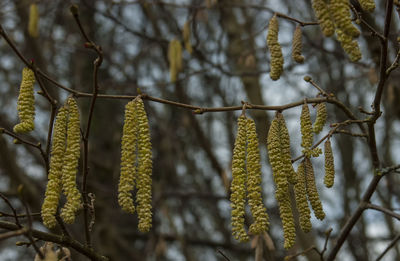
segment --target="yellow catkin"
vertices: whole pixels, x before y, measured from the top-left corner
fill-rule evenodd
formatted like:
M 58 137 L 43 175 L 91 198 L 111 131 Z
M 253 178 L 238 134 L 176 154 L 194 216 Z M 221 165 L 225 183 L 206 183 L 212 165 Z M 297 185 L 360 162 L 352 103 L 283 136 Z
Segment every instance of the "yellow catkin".
M 169 44 L 168 55 L 170 70 L 170 78 L 171 82 L 176 82 L 178 74 L 182 69 L 183 68 L 182 53 L 182 47 L 180 41 L 176 39 L 173 39 Z
M 303 63 L 304 61 L 304 57 L 302 54 L 302 35 L 301 26 L 299 25 L 297 25 L 294 32 L 293 36 L 292 49 L 292 59 L 298 63 Z
M 244 115 L 241 115 L 238 119 L 238 129 L 233 152 L 232 169 L 232 177 L 230 201 L 231 201 L 231 215 L 232 233 L 235 239 L 239 241 L 244 242 L 249 240 L 247 233 L 244 226 L 246 189 L 246 162 L 246 119 Z
M 269 226 L 268 217 L 265 207 L 262 200 L 261 181 L 261 168 L 259 147 L 257 134 L 256 131 L 256 126 L 254 120 L 250 119 L 247 119 L 247 160 L 246 158 L 247 166 L 247 171 L 248 175 L 247 184 L 247 190 L 248 194 L 247 196 L 251 211 L 255 222 L 250 226 L 249 231 L 252 234 L 260 234 L 268 230 L 268 224 Z
M 19 119 L 20 119 L 20 123 L 14 126 L 13 130 L 17 133 L 31 132 L 34 128 L 35 109 L 34 104 L 34 87 L 35 79 L 34 72 L 28 68 L 24 68 L 22 72 L 22 81 L 20 87 L 17 107 Z
M 272 122 L 268 133 L 267 144 L 269 158 L 273 173 L 274 180 L 276 187 L 275 195 L 279 204 L 280 214 L 282 221 L 285 241 L 284 246 L 287 249 L 293 246 L 296 237 L 294 220 L 290 200 L 288 178 L 296 179 L 296 174 L 293 169 L 291 162 L 290 149 L 290 144 L 289 135 L 282 113 L 278 112 Z
M 190 21 L 186 21 L 183 27 L 182 33 L 184 42 L 185 48 L 189 54 L 192 54 L 193 51 L 190 38 L 191 31 L 190 28 Z
M 321 28 L 324 35 L 328 37 L 333 35 L 335 29 L 334 24 L 331 18 L 331 12 L 328 5 L 325 1 L 326 0 L 313 0 L 312 3 L 312 7 L 315 13 Z
M 339 42 L 340 42 L 342 47 L 349 57 L 351 61 L 355 62 L 361 59 L 362 55 L 357 41 L 355 40 L 349 35 L 345 33 L 341 30 L 340 29 L 336 29 L 337 38 Z
M 31 37 L 38 37 L 38 29 L 39 15 L 38 8 L 37 4 L 31 4 L 30 6 L 30 10 L 28 28 L 28 32 Z
M 365 10 L 369 12 L 373 12 L 375 8 L 375 4 L 374 0 L 359 0 L 359 2 L 363 10 Z
M 325 186 L 329 188 L 333 186 L 334 184 L 335 171 L 334 166 L 334 159 L 330 141 L 329 139 L 325 142 L 324 146 L 325 162 L 325 173 L 324 182 Z
M 120 177 L 118 189 L 118 200 L 119 204 L 123 210 L 129 213 L 134 213 L 135 207 L 133 201 L 132 192 L 134 188 L 134 184 L 137 172 L 135 161 L 136 161 L 136 157 L 135 150 L 136 152 L 138 126 L 137 121 L 136 109 L 136 105 L 135 101 L 130 101 L 125 108 L 125 115 L 121 145 L 121 164 Z
M 42 207 L 41 214 L 44 225 L 49 228 L 53 228 L 56 224 L 56 220 L 55 216 L 59 202 L 60 195 L 61 191 L 61 181 L 62 173 L 63 161 L 65 150 L 66 130 L 67 116 L 65 108 L 61 108 L 58 113 L 55 120 L 53 135 L 51 152 L 50 157 L 50 165 L 48 177 L 48 181 L 46 189 L 44 201 Z
M 325 214 L 319 196 L 316 186 L 315 181 L 315 179 L 313 167 L 311 161 L 307 156 L 304 161 L 304 165 L 306 176 L 306 186 L 307 196 L 310 203 L 312 207 L 314 214 L 315 215 L 317 219 L 323 220 L 325 216 Z
M 283 67 L 284 61 L 282 51 L 282 49 L 278 41 L 278 36 L 279 28 L 278 21 L 276 13 L 271 19 L 269 22 L 268 29 L 267 40 L 267 44 L 270 51 L 270 78 L 273 80 L 278 80 L 280 77 L 283 71 Z
M 321 132 L 326 122 L 327 116 L 326 104 L 324 103 L 320 103 L 316 105 L 317 113 L 316 120 L 313 127 L 313 132 L 317 134 Z
M 82 203 L 81 194 L 77 188 L 76 177 L 80 154 L 80 119 L 78 106 L 74 98 L 69 97 L 65 106 L 68 110 L 66 148 L 62 172 L 62 187 L 67 200 L 61 211 L 61 216 L 64 221 L 69 224 L 74 223 L 76 212 L 81 209 Z
M 138 132 L 138 154 L 137 161 L 138 159 L 137 186 L 137 196 L 136 194 L 137 209 L 139 221 L 138 227 L 140 231 L 147 232 L 151 229 L 152 225 L 152 177 L 151 179 L 152 171 L 152 147 L 150 137 L 150 132 L 149 125 L 143 102 L 141 98 L 137 98 L 136 101 Z
M 330 3 L 330 9 L 336 28 L 341 30 L 346 34 L 354 38 L 354 37 L 358 37 L 360 35 L 360 31 L 352 24 L 349 5 L 348 0 L 331 0 Z
M 301 113 L 300 122 L 301 128 L 302 140 L 301 145 L 303 148 L 302 152 L 308 157 L 312 156 L 311 155 L 311 148 L 313 144 L 313 132 L 310 114 L 309 108 L 307 104 L 303 104 Z
M 305 232 L 309 232 L 310 231 L 312 226 L 310 220 L 311 215 L 310 214 L 310 210 L 308 204 L 306 190 L 306 178 L 305 174 L 304 161 L 298 166 L 297 175 L 297 182 L 294 187 L 296 203 L 297 208 L 299 212 L 300 221 L 300 225 L 301 229 Z

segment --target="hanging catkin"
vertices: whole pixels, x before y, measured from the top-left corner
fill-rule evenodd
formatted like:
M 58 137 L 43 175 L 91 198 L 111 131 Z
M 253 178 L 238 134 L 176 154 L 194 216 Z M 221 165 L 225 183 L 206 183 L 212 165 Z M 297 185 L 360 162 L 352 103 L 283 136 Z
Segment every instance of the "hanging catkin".
M 268 27 L 267 42 L 268 47 L 270 51 L 270 78 L 273 80 L 278 80 L 280 77 L 283 71 L 283 67 L 284 61 L 282 51 L 282 49 L 278 41 L 278 37 L 279 27 L 278 23 L 277 16 L 275 13 L 274 16 L 270 19 Z
M 183 28 L 182 32 L 185 48 L 189 54 L 192 54 L 193 51 L 190 38 L 191 31 L 190 28 L 190 21 L 186 21 Z
M 296 179 L 296 174 L 293 169 L 291 162 L 290 149 L 290 144 L 289 135 L 282 113 L 278 112 L 272 122 L 268 133 L 267 144 L 270 163 L 273 171 L 273 175 L 276 186 L 275 196 L 279 204 L 280 214 L 282 220 L 285 240 L 284 247 L 288 249 L 288 248 L 292 247 L 295 241 L 295 228 L 293 215 L 291 207 L 289 191 L 289 185 L 288 178 Z
M 151 229 L 152 223 L 152 177 L 151 179 L 152 171 L 152 148 L 150 138 L 150 132 L 149 125 L 142 98 L 137 98 L 136 101 L 137 117 L 137 121 L 139 129 L 138 136 L 138 161 L 137 184 L 137 196 L 136 194 L 137 209 L 139 221 L 138 227 L 140 231 L 147 232 Z
M 352 38 L 357 37 L 360 35 L 360 31 L 352 24 L 349 5 L 348 0 L 331 0 L 330 3 L 330 9 L 336 28 L 342 31 L 346 34 L 352 37 Z
M 304 61 L 304 57 L 302 54 L 302 35 L 301 26 L 299 25 L 297 25 L 294 32 L 293 36 L 292 47 L 292 59 L 298 63 L 303 63 Z
M 231 193 L 230 197 L 231 205 L 231 215 L 232 233 L 235 239 L 239 241 L 244 242 L 249 240 L 247 233 L 244 226 L 246 191 L 246 146 L 246 119 L 244 115 L 241 115 L 238 119 L 238 129 L 233 152 L 232 169 L 232 175 L 233 177 L 231 185 Z
M 61 216 L 66 223 L 70 224 L 74 222 L 76 213 L 82 206 L 81 194 L 77 188 L 76 177 L 78 164 L 80 156 L 80 123 L 78 105 L 73 97 L 68 98 L 66 106 L 68 110 L 67 125 L 67 130 L 66 149 L 64 157 L 64 162 L 62 170 L 62 187 L 67 200 L 61 212 Z
M 305 157 L 304 164 L 305 171 L 306 175 L 306 187 L 308 199 L 312 207 L 314 214 L 315 215 L 317 219 L 323 220 L 325 216 L 325 214 L 319 196 L 316 186 L 315 181 L 315 179 L 313 167 L 311 161 L 308 157 Z
M 324 103 L 320 103 L 316 105 L 317 113 L 316 120 L 313 127 L 313 132 L 317 134 L 321 132 L 326 122 L 327 116 L 326 104 Z
M 20 87 L 17 107 L 19 119 L 20 119 L 20 123 L 14 126 L 13 130 L 17 133 L 31 132 L 34 128 L 35 109 L 34 104 L 34 85 L 35 79 L 34 72 L 28 68 L 24 68 L 22 72 L 22 81 Z
M 252 234 L 260 234 L 268 229 L 269 222 L 268 221 L 268 216 L 266 212 L 266 209 L 263 204 L 261 192 L 261 168 L 259 147 L 257 134 L 256 131 L 256 126 L 254 120 L 247 118 L 247 160 L 246 158 L 247 165 L 247 171 L 248 175 L 247 184 L 248 200 L 253 217 L 255 221 L 249 228 L 249 232 Z
M 313 8 L 321 28 L 324 35 L 328 37 L 333 35 L 335 28 L 333 22 L 331 18 L 331 12 L 328 5 L 325 1 L 326 0 L 313 0 L 312 3 L 312 8 Z
M 182 70 L 183 66 L 182 55 L 182 47 L 180 41 L 176 39 L 173 39 L 169 44 L 168 54 L 170 74 L 170 78 L 171 82 L 176 82 L 178 74 Z
M 29 19 L 28 28 L 28 32 L 31 37 L 38 37 L 38 29 L 39 15 L 38 8 L 37 4 L 31 4 L 30 7 Z
M 61 184 L 63 161 L 65 150 L 66 131 L 67 115 L 66 110 L 63 106 L 59 111 L 56 117 L 54 127 L 53 135 L 51 152 L 50 157 L 50 164 L 48 177 L 48 181 L 46 189 L 44 201 L 42 207 L 41 214 L 44 225 L 49 228 L 53 228 L 56 224 L 56 220 L 55 216 L 59 202 L 60 195 L 61 191 Z
M 310 231 L 312 226 L 310 220 L 311 215 L 310 214 L 310 210 L 308 205 L 306 189 L 306 175 L 304 165 L 304 161 L 298 166 L 297 175 L 297 182 L 294 187 L 296 203 L 297 208 L 299 212 L 300 221 L 300 225 L 301 229 L 305 232 L 309 232 Z
M 329 188 L 333 186 L 334 184 L 335 171 L 334 168 L 334 159 L 332 150 L 331 145 L 330 139 L 329 139 L 325 142 L 324 146 L 325 164 L 325 173 L 324 182 L 325 186 Z
M 134 188 L 134 184 L 137 173 L 136 164 L 136 153 L 137 139 L 138 127 L 136 109 L 136 104 L 134 100 L 132 100 L 126 105 L 125 110 L 125 118 L 124 122 L 122 139 L 121 144 L 121 164 L 120 177 L 118 189 L 118 200 L 119 204 L 123 210 L 132 214 L 134 213 L 135 209 L 133 201 L 132 192 Z
M 361 6 L 362 9 L 367 11 L 369 12 L 373 12 L 375 8 L 375 4 L 374 0 L 359 0 L 359 2 Z

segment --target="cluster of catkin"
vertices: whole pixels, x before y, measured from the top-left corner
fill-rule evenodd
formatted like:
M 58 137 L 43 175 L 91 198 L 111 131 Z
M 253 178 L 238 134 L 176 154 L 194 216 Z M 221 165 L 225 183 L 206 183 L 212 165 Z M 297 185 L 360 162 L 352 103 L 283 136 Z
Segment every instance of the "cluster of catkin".
M 22 72 L 22 81 L 20 87 L 17 108 L 20 121 L 21 122 L 14 126 L 13 130 L 17 133 L 23 133 L 32 131 L 34 128 L 35 109 L 34 102 L 35 104 L 34 95 L 34 87 L 35 79 L 34 72 L 28 68 L 24 68 Z
M 66 197 L 66 202 L 61 211 L 61 217 L 66 223 L 70 224 L 74 222 L 77 211 L 81 209 L 82 205 L 81 194 L 77 188 L 76 179 L 77 169 L 80 156 L 80 119 L 78 107 L 74 98 L 70 97 L 64 105 L 58 112 L 55 120 L 52 143 L 48 181 L 41 213 L 44 225 L 49 228 L 55 227 L 56 221 L 56 214 L 59 202 L 61 190 Z
M 249 231 L 250 234 L 260 234 L 268 229 L 269 224 L 265 206 L 263 206 L 261 184 L 261 168 L 258 138 L 256 132 L 256 126 L 254 121 L 242 114 L 238 119 L 238 129 L 234 147 L 232 163 L 232 173 L 231 194 L 230 198 L 231 202 L 232 230 L 233 236 L 239 241 L 244 242 L 249 240 L 245 227 L 245 211 L 246 195 L 254 221 L 250 226 Z
M 327 118 L 326 106 L 324 103 L 316 104 L 317 110 L 317 116 L 313 127 L 312 125 L 309 110 L 307 104 L 303 105 L 300 119 L 302 139 L 301 147 L 303 147 L 304 159 L 298 167 L 297 172 L 294 171 L 292 164 L 290 150 L 290 139 L 288 130 L 282 112 L 277 112 L 272 122 L 268 133 L 267 144 L 269 158 L 276 187 L 275 195 L 279 205 L 280 215 L 282 220 L 285 243 L 284 241 L 284 247 L 288 249 L 294 245 L 296 236 L 295 224 L 290 195 L 290 183 L 294 186 L 296 205 L 299 212 L 300 226 L 303 231 L 308 232 L 311 228 L 309 202 L 317 219 L 323 220 L 325 216 L 316 186 L 314 172 L 311 160 L 311 157 L 317 157 L 322 151 L 317 148 L 313 148 L 313 133 L 318 133 L 322 130 Z M 333 155 L 329 139 L 325 144 L 325 185 L 330 188 L 333 184 L 334 176 L 334 170 Z
M 282 52 L 282 48 L 278 41 L 279 27 L 277 16 L 275 13 L 271 19 L 270 19 L 268 27 L 267 42 L 268 49 L 270 50 L 270 78 L 273 80 L 278 80 L 283 72 L 283 68 L 284 60 Z M 294 31 L 293 35 L 292 48 L 292 58 L 295 62 L 300 63 L 304 63 L 304 57 L 302 54 L 302 34 L 301 27 L 297 26 Z
M 151 194 L 152 181 L 151 177 L 152 171 L 152 151 L 149 126 L 147 116 L 144 107 L 143 101 L 139 96 L 126 105 L 125 110 L 125 117 L 123 129 L 121 156 L 121 170 L 118 191 L 118 203 L 124 211 L 134 214 L 135 208 L 132 193 L 135 187 L 136 182 L 136 209 L 138 214 L 139 222 L 138 227 L 140 231 L 145 232 L 150 231 L 152 224 L 152 207 L 151 202 L 152 192 Z
M 362 55 L 358 43 L 355 39 L 360 35 L 360 31 L 353 25 L 350 12 L 350 4 L 348 0 L 313 0 L 312 5 L 313 8 L 323 33 L 326 37 L 332 36 L 336 31 L 337 40 L 341 43 L 342 47 L 352 61 L 358 61 Z M 374 0 L 359 0 L 361 8 L 371 13 L 375 8 Z

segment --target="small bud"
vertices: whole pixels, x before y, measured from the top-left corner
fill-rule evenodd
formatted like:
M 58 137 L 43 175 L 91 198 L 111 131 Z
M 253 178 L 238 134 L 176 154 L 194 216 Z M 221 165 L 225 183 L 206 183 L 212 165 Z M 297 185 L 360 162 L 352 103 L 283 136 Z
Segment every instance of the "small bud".
M 20 140 L 16 139 L 13 139 L 13 143 L 19 145 L 17 144 L 21 144 Z
M 78 6 L 75 4 L 74 4 L 70 6 L 70 11 L 72 15 L 77 16 L 78 14 L 78 10 L 79 12 Z
M 303 79 L 304 81 L 309 82 L 313 79 L 309 76 L 305 76 Z

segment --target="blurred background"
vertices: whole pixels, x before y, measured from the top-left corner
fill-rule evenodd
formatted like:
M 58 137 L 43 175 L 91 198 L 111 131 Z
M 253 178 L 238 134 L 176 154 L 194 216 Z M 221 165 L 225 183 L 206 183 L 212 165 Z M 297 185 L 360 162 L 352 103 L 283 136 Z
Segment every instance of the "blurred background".
M 284 72 L 280 80 L 274 82 L 269 79 L 269 55 L 266 45 L 267 24 L 274 12 L 280 12 L 304 22 L 316 21 L 310 1 L 256 1 L 225 0 L 105 1 L 101 0 L 63 1 L 1 0 L 0 5 L 0 23 L 26 58 L 33 59 L 39 68 L 67 87 L 83 92 L 92 92 L 94 52 L 84 48 L 84 41 L 69 10 L 71 3 L 78 4 L 82 24 L 89 37 L 103 49 L 104 60 L 99 72 L 100 94 L 136 95 L 138 87 L 141 92 L 159 98 L 205 107 L 238 106 L 243 101 L 262 105 L 280 105 L 316 96 L 318 91 L 302 79 L 309 74 L 317 84 L 347 105 L 357 117 L 364 118 L 357 108 L 370 109 L 378 78 L 380 41 L 363 26 L 358 26 L 362 33 L 358 40 L 364 57 L 358 63 L 351 63 L 336 39 L 323 37 L 319 25 L 303 26 L 303 53 L 306 62 L 301 65 L 294 63 L 290 54 L 292 38 L 296 23 L 279 17 L 280 30 L 279 37 L 285 59 Z M 137 230 L 137 216 L 122 212 L 117 202 L 121 141 L 124 107 L 129 100 L 97 99 L 89 144 L 89 164 L 88 191 L 95 195 L 95 221 L 92 234 L 94 250 L 115 260 L 227 260 L 255 260 L 255 245 L 261 244 L 263 260 L 282 260 L 284 256 L 302 251 L 313 245 L 322 250 L 325 240 L 325 231 L 332 228 L 328 249 L 359 201 L 360 197 L 373 175 L 366 138 L 339 134 L 332 138 L 336 172 L 335 186 L 329 190 L 323 186 L 323 156 L 313 160 L 318 189 L 327 215 L 324 221 L 319 221 L 312 215 L 313 230 L 305 235 L 298 229 L 296 245 L 288 251 L 283 249 L 283 231 L 274 194 L 275 189 L 266 151 L 266 136 L 274 111 L 248 111 L 249 116 L 256 120 L 263 167 L 263 197 L 270 219 L 269 233 L 248 243 L 239 243 L 231 236 L 229 190 L 231 178 L 231 159 L 236 130 L 236 120 L 241 111 L 194 114 L 190 110 L 144 100 L 149 118 L 153 148 L 153 229 L 145 235 Z M 15 145 L 10 137 L 2 135 L 0 139 L 0 192 L 7 196 L 20 213 L 25 212 L 16 192 L 18 184 L 25 184 L 28 204 L 33 213 L 40 213 L 47 179 L 44 165 L 38 149 L 22 145 Z M 339 255 L 338 260 L 374 260 L 399 233 L 397 221 L 376 211 L 367 210 L 353 229 Z M 376 124 L 379 154 L 384 167 L 400 161 L 399 149 L 400 141 L 399 73 L 394 71 L 387 84 L 383 102 L 383 115 Z M 0 127 L 11 130 L 18 120 L 16 105 L 23 64 L 5 41 L 0 39 Z M 168 45 L 173 38 L 183 42 L 182 31 L 185 22 L 190 24 L 193 53 L 183 52 L 184 65 L 176 83 L 169 82 Z M 372 199 L 374 203 L 396 211 L 400 194 L 398 175 L 393 173 L 383 179 Z M 30 141 L 46 144 L 51 107 L 43 96 L 36 95 L 36 129 L 23 137 Z M 14 242 L 27 239 L 17 237 L 0 241 L 0 260 L 34 260 L 33 248 L 17 247 Z M 284 111 L 290 134 L 293 159 L 301 155 L 299 118 L 301 108 L 297 107 Z M 369 24 L 379 32 L 383 30 L 385 1 L 376 1 L 377 7 L 373 14 L 363 12 L 356 1 L 350 1 Z M 39 5 L 39 37 L 33 39 L 28 33 L 29 5 L 35 2 Z M 389 40 L 389 62 L 393 61 L 398 49 L 397 34 L 399 28 L 398 17 L 395 13 Z M 328 103 L 328 124 L 315 140 L 328 134 L 329 124 L 346 120 L 346 114 Z M 83 216 L 81 212 L 75 224 L 67 226 L 75 238 L 84 243 Z M 50 94 L 63 104 L 69 93 L 45 81 Z M 78 99 L 83 129 L 86 123 L 90 99 L 82 97 Z M 393 247 L 383 260 L 400 260 L 400 247 Z M 297 260 L 320 260 L 320 256 L 313 251 Z M 34 228 L 46 231 L 39 216 L 34 216 Z M 86 260 L 84 256 L 73 251 L 73 260 Z M 0 210 L 5 213 L 11 212 L 1 200 Z M 78 174 L 78 185 L 82 182 L 81 168 Z M 355 126 L 347 130 L 360 133 L 359 129 Z M 316 109 L 311 109 L 313 120 Z

